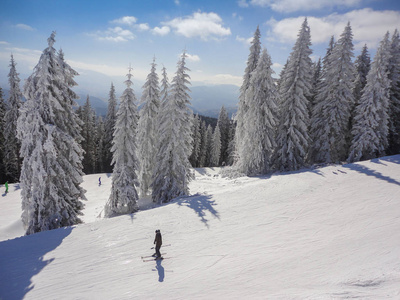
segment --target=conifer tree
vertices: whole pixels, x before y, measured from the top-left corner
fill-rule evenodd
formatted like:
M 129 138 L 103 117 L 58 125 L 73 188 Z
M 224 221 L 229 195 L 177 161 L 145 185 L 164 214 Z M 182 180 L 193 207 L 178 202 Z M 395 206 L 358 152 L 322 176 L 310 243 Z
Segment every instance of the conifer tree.
M 140 194 L 143 196 L 148 193 L 154 169 L 155 162 L 154 158 L 157 152 L 157 120 L 160 104 L 160 98 L 159 81 L 156 69 L 155 58 L 151 65 L 151 70 L 143 87 L 143 91 L 141 101 L 143 104 L 140 114 L 138 129 L 138 158 L 140 162 L 139 176 L 140 188 Z
M 138 169 L 137 148 L 136 137 L 137 139 L 138 113 L 136 102 L 136 98 L 132 88 L 131 73 L 131 68 L 129 68 L 128 78 L 125 82 L 127 87 L 121 97 L 120 105 L 118 109 L 116 118 L 115 129 L 113 136 L 112 148 L 113 158 L 112 162 L 113 166 L 112 185 L 111 194 L 105 208 L 105 217 L 112 217 L 118 215 L 135 213 L 138 209 L 137 201 L 138 195 L 136 188 L 139 184 L 137 175 L 136 173 Z
M 389 33 L 387 33 L 381 43 L 377 51 L 367 77 L 367 82 L 362 92 L 360 102 L 355 110 L 354 125 L 352 131 L 353 136 L 348 161 L 351 162 L 375 158 L 384 155 L 388 144 L 388 129 L 389 119 L 388 112 L 389 108 L 390 86 L 390 81 L 388 77 L 388 70 L 390 58 L 390 50 Z
M 219 126 L 216 126 L 212 138 L 211 154 L 210 161 L 210 166 L 213 167 L 218 167 L 219 165 L 220 158 L 221 152 L 221 136 Z
M 354 87 L 354 94 L 355 106 L 357 106 L 361 97 L 363 88 L 364 88 L 366 84 L 366 80 L 371 64 L 370 57 L 368 51 L 367 45 L 364 45 L 364 46 L 361 53 L 357 58 L 354 63 L 356 71 L 356 75 Z
M 247 64 L 243 78 L 243 82 L 240 89 L 239 101 L 238 106 L 238 110 L 236 116 L 236 122 L 235 143 L 236 151 L 238 152 L 242 142 L 243 142 L 243 136 L 245 117 L 248 107 L 246 97 L 247 89 L 249 88 L 251 76 L 257 65 L 261 50 L 261 44 L 260 39 L 261 35 L 260 32 L 258 25 L 251 43 L 250 52 L 248 57 Z
M 104 173 L 105 169 L 104 164 L 106 155 L 105 150 L 105 138 L 104 133 L 105 131 L 103 117 L 99 116 L 96 121 L 96 172 L 99 173 Z
M 5 105 L 5 101 L 4 101 L 2 88 L 0 86 L 0 183 L 2 183 L 6 182 L 6 176 L 4 158 L 4 147 L 5 143 L 4 132 L 4 125 Z
M 309 98 L 311 97 L 312 71 L 312 62 L 310 58 L 312 51 L 310 48 L 311 42 L 310 31 L 306 18 L 302 25 L 296 42 L 290 55 L 286 70 L 283 75 L 281 82 L 279 94 L 280 98 L 280 117 L 277 140 L 277 148 L 276 157 L 277 167 L 282 170 L 297 170 L 306 165 L 307 154 L 309 146 L 309 134 L 308 129 L 310 121 L 308 109 L 309 107 Z
M 207 126 L 204 120 L 200 122 L 200 136 L 201 140 L 200 145 L 200 151 L 198 161 L 198 166 L 200 167 L 204 167 L 206 166 L 207 152 L 208 147 L 207 130 Z
M 82 107 L 81 114 L 81 119 L 83 123 L 82 128 L 82 132 L 81 134 L 83 138 L 82 147 L 85 152 L 83 162 L 83 171 L 87 174 L 94 174 L 96 167 L 96 141 L 95 118 L 95 113 L 91 106 L 90 101 L 89 95 L 88 94 L 85 105 Z
M 20 143 L 16 136 L 17 134 L 17 120 L 19 116 L 19 110 L 22 104 L 22 95 L 19 84 L 20 84 L 19 74 L 16 70 L 16 64 L 12 55 L 11 54 L 10 71 L 8 75 L 10 88 L 9 98 L 6 106 L 6 110 L 4 118 L 4 136 L 5 140 L 4 149 L 4 156 L 5 170 L 9 181 L 13 182 L 17 182 L 20 176 L 20 157 L 19 159 Z
M 238 166 L 240 171 L 248 175 L 262 174 L 271 171 L 272 167 L 272 156 L 276 147 L 276 131 L 278 120 L 278 93 L 272 77 L 273 72 L 271 59 L 266 49 L 264 49 L 258 62 L 258 64 L 252 75 L 246 97 L 246 101 L 248 109 L 245 115 L 245 119 L 242 145 L 244 146 L 239 148 L 239 159 Z
M 353 53 L 352 32 L 349 22 L 340 38 L 335 45 L 329 59 L 329 65 L 327 66 L 324 90 L 319 97 L 318 104 L 320 111 L 319 120 L 311 124 L 319 126 L 313 129 L 314 135 L 314 144 L 319 146 L 314 146 L 314 151 L 316 151 L 317 162 L 330 163 L 338 163 L 345 160 L 348 154 L 348 143 L 350 136 L 350 130 L 351 114 L 355 103 L 353 93 L 354 89 L 355 69 L 352 61 Z M 325 97 L 321 98 L 322 94 Z
M 152 186 L 152 197 L 154 202 L 161 203 L 169 202 L 172 199 L 189 193 L 188 183 L 191 178 L 189 157 L 191 150 L 192 137 L 191 136 L 191 127 L 192 113 L 188 107 L 190 103 L 189 89 L 190 77 L 187 73 L 189 70 L 186 66 L 186 52 L 183 52 L 177 66 L 177 70 L 171 84 L 169 96 L 165 98 L 166 93 L 164 90 L 166 86 L 166 75 L 163 75 L 162 86 L 162 102 L 159 117 L 160 121 L 159 134 L 160 142 L 156 159 L 156 166 Z
M 105 150 L 106 154 L 105 165 L 105 169 L 107 173 L 112 172 L 112 167 L 111 163 L 113 155 L 111 151 L 113 138 L 114 129 L 116 121 L 117 103 L 115 92 L 115 88 L 113 84 L 111 84 L 110 92 L 109 93 L 108 108 L 106 117 L 105 122 Z
M 207 126 L 206 135 L 206 142 L 207 148 L 206 153 L 205 166 L 212 166 L 211 164 L 213 148 L 213 130 L 211 125 L 210 124 Z
M 221 165 L 225 165 L 227 164 L 228 154 L 229 138 L 230 122 L 228 114 L 224 106 L 222 106 L 219 115 L 217 125 L 219 128 L 221 136 L 221 150 L 220 163 Z
M 191 155 L 189 159 L 192 166 L 193 168 L 198 167 L 198 163 L 200 152 L 201 141 L 200 122 L 200 118 L 197 114 L 193 117 L 192 132 L 192 141 L 193 139 L 192 151 Z
M 63 59 L 62 53 L 57 56 L 53 47 L 55 40 L 55 32 L 48 38 L 48 47 L 44 51 L 32 74 L 27 80 L 24 87 L 24 93 L 27 100 L 21 109 L 17 125 L 18 138 L 21 142 L 21 155 L 23 162 L 20 181 L 22 189 L 21 193 L 23 213 L 22 217 L 27 234 L 73 225 L 81 222 L 79 216 L 83 207 L 81 199 L 85 199 L 85 191 L 80 185 L 82 181 L 82 163 L 83 151 L 79 144 L 81 139 L 80 134 L 79 120 L 72 108 L 77 97 L 71 88 L 75 84 L 73 77 L 76 73 Z
M 392 37 L 390 52 L 391 56 L 389 63 L 389 77 L 391 86 L 390 89 L 389 114 L 389 141 L 388 154 L 392 155 L 400 153 L 400 39 L 398 30 L 396 29 Z

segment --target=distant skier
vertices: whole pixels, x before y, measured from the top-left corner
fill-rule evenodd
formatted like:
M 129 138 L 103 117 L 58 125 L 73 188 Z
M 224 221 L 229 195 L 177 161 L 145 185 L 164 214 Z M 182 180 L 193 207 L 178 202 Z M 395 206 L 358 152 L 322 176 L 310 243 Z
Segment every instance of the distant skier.
M 99 177 L 99 186 L 101 186 L 101 177 Z
M 8 193 L 8 189 L 9 185 L 8 187 L 8 181 L 6 181 L 5 184 L 5 189 L 6 187 L 5 193 L 7 194 Z
M 155 248 L 156 252 L 155 254 L 156 258 L 160 258 L 161 256 L 160 249 L 162 245 L 162 237 L 160 231 L 161 230 L 156 230 L 155 232 L 156 234 L 154 242 L 155 246 L 156 244 Z

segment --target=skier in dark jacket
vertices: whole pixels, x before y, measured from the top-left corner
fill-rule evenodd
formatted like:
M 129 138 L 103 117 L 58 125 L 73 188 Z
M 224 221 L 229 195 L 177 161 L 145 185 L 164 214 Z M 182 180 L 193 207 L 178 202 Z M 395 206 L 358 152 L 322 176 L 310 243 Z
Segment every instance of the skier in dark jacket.
M 162 237 L 160 231 L 161 230 L 157 230 L 155 231 L 156 235 L 155 238 L 154 243 L 156 246 L 155 245 L 156 254 L 155 254 L 157 258 L 161 257 L 160 249 L 162 244 Z

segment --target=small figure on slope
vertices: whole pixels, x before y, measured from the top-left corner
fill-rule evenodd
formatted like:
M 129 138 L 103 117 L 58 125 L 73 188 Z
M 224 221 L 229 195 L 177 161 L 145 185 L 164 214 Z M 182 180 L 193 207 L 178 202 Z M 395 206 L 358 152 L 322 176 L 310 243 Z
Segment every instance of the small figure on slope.
M 159 229 L 155 231 L 156 234 L 154 242 L 155 246 L 156 244 L 155 249 L 156 250 L 155 257 L 157 258 L 161 258 L 160 247 L 161 249 L 162 243 L 162 237 Z
M 8 188 L 9 186 L 8 185 L 8 181 L 6 181 L 5 183 L 5 187 L 6 191 L 5 189 L 5 194 L 9 193 L 8 192 Z
M 99 177 L 99 186 L 101 186 L 101 177 Z

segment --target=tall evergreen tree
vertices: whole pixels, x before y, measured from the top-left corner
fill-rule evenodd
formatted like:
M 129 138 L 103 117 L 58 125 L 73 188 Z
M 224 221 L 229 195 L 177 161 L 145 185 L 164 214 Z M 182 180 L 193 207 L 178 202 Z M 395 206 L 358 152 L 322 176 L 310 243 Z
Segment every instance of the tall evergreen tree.
M 388 154 L 400 154 L 400 39 L 398 30 L 396 29 L 392 37 L 390 52 L 391 52 L 391 57 L 389 63 L 389 77 L 391 85 L 390 91 L 389 112 L 389 141 Z
M 4 161 L 4 147 L 5 143 L 4 132 L 4 125 L 5 105 L 5 101 L 4 101 L 2 88 L 0 86 L 0 183 L 2 183 L 6 182 L 5 162 Z
M 72 108 L 77 97 L 71 88 L 75 83 L 72 78 L 76 73 L 63 59 L 63 54 L 57 56 L 53 47 L 55 40 L 55 32 L 48 38 L 48 47 L 43 52 L 37 65 L 34 69 L 33 73 L 27 80 L 24 87 L 24 93 L 27 100 L 21 109 L 17 127 L 18 136 L 21 142 L 21 154 L 23 161 L 21 176 L 20 180 L 22 189 L 21 195 L 22 199 L 23 219 L 27 234 L 73 225 L 81 222 L 79 216 L 84 205 L 80 200 L 85 198 L 85 191 L 80 185 L 82 181 L 82 161 L 83 151 L 79 144 L 81 138 L 78 118 Z
M 236 116 L 236 120 L 235 145 L 237 153 L 240 146 L 241 147 L 240 143 L 243 141 L 243 136 L 245 117 L 248 107 L 246 97 L 247 90 L 250 85 L 250 81 L 252 73 L 256 68 L 261 51 L 261 44 L 260 39 L 261 35 L 260 33 L 259 26 L 257 26 L 250 48 L 250 52 L 248 57 L 247 64 L 243 78 L 243 81 L 240 90 L 238 109 Z
M 200 167 L 204 167 L 206 166 L 207 158 L 208 143 L 207 134 L 207 126 L 205 121 L 204 120 L 200 122 L 200 139 L 201 137 L 200 145 L 200 150 L 198 160 L 198 166 Z
M 243 140 L 241 144 L 246 147 L 239 147 L 239 170 L 248 175 L 262 174 L 271 171 L 272 167 L 272 156 L 276 148 L 276 131 L 278 120 L 278 93 L 272 76 L 273 72 L 271 59 L 266 49 L 264 49 L 258 62 L 257 68 L 253 72 L 246 97 L 248 108 L 245 118 L 246 122 L 244 124 Z
M 206 141 L 207 149 L 206 151 L 205 166 L 208 166 L 206 167 L 212 166 L 211 161 L 212 161 L 213 143 L 213 138 L 214 136 L 212 127 L 210 124 L 207 126 L 206 135 Z
M 17 122 L 19 115 L 19 110 L 22 104 L 22 95 L 19 84 L 20 84 L 19 74 L 16 70 L 16 64 L 12 55 L 11 54 L 10 71 L 8 75 L 10 88 L 9 98 L 6 106 L 6 110 L 4 118 L 4 136 L 5 140 L 4 149 L 4 159 L 6 175 L 11 182 L 17 182 L 20 176 L 20 158 L 19 160 L 20 143 L 16 136 L 17 134 Z
M 389 119 L 388 112 L 389 108 L 390 86 L 390 80 L 388 77 L 388 70 L 390 58 L 390 50 L 389 33 L 387 33 L 381 43 L 377 51 L 367 77 L 367 82 L 362 92 L 360 102 L 355 110 L 354 125 L 352 131 L 353 136 L 348 161 L 351 162 L 375 158 L 384 155 L 388 144 L 388 129 Z
M 136 173 L 138 169 L 137 148 L 136 137 L 137 139 L 138 113 L 136 103 L 136 98 L 133 90 L 131 87 L 133 84 L 131 80 L 131 68 L 129 68 L 128 78 L 125 82 L 127 87 L 123 93 L 118 111 L 113 138 L 113 145 L 111 150 L 113 154 L 113 158 L 112 162 L 113 166 L 112 185 L 111 194 L 105 208 L 105 217 L 112 217 L 117 215 L 135 213 L 138 209 L 137 201 L 138 195 L 136 188 L 139 184 L 137 175 Z
M 362 93 L 362 91 L 366 84 L 367 76 L 371 66 L 371 62 L 370 57 L 368 51 L 367 45 L 364 45 L 364 46 L 361 53 L 357 58 L 354 63 L 356 71 L 356 75 L 354 87 L 354 94 L 355 106 L 357 106 L 360 100 Z
M 338 163 L 345 160 L 348 154 L 350 131 L 351 114 L 355 103 L 353 93 L 354 89 L 355 69 L 352 62 L 353 52 L 352 33 L 350 24 L 349 22 L 340 38 L 335 45 L 330 56 L 330 62 L 326 70 L 325 89 L 319 97 L 318 104 L 320 107 L 320 119 L 311 125 L 318 125 L 318 128 L 313 128 L 314 136 L 314 151 L 316 151 L 317 162 L 330 163 Z
M 192 143 L 191 128 L 192 113 L 188 107 L 190 103 L 189 89 L 190 77 L 187 73 L 189 70 L 186 66 L 185 60 L 187 56 L 185 51 L 179 60 L 176 73 L 173 79 L 169 95 L 166 99 L 162 101 L 159 120 L 160 118 L 159 136 L 160 142 L 156 159 L 156 166 L 152 186 L 152 197 L 154 202 L 161 203 L 168 202 L 174 198 L 180 196 L 189 194 L 188 183 L 191 178 L 189 158 Z M 167 95 L 163 92 L 165 85 L 165 75 L 162 84 L 162 95 Z
M 105 130 L 103 118 L 99 116 L 96 121 L 96 172 L 99 173 L 103 173 L 105 172 L 105 168 L 104 164 L 106 155 L 105 150 L 105 138 L 104 134 Z
M 220 163 L 221 165 L 225 165 L 227 164 L 228 154 L 229 138 L 230 122 L 228 114 L 224 106 L 222 106 L 219 115 L 217 125 L 219 128 L 221 136 L 221 148 Z
M 95 118 L 96 118 L 95 113 L 91 106 L 90 101 L 89 94 L 86 100 L 86 102 L 82 108 L 80 117 L 83 123 L 82 128 L 81 134 L 83 138 L 82 145 L 83 150 L 85 151 L 84 155 L 83 164 L 83 171 L 87 174 L 93 174 L 96 169 L 96 141 Z
M 210 160 L 210 166 L 213 167 L 218 167 L 219 165 L 220 158 L 221 152 L 221 136 L 219 126 L 216 126 L 212 138 L 212 142 Z
M 193 168 L 198 167 L 198 162 L 200 153 L 201 141 L 201 134 L 200 127 L 201 121 L 199 116 L 198 115 L 194 115 L 193 119 L 192 128 L 192 141 L 193 139 L 192 151 L 191 155 L 189 159 L 192 166 Z
M 296 42 L 290 55 L 286 70 L 282 78 L 279 92 L 280 96 L 280 117 L 277 140 L 277 156 L 276 160 L 278 168 L 282 170 L 296 170 L 302 167 L 306 164 L 307 154 L 309 146 L 309 134 L 308 129 L 310 121 L 308 109 L 309 107 L 309 98 L 311 97 L 312 71 L 312 62 L 310 58 L 312 51 L 310 48 L 311 43 L 310 30 L 306 18 L 302 25 Z
M 157 120 L 160 104 L 160 96 L 159 81 L 156 69 L 155 58 L 151 65 L 151 70 L 143 87 L 143 91 L 141 101 L 143 104 L 140 114 L 138 129 L 138 158 L 140 162 L 139 174 L 140 190 L 140 194 L 143 196 L 148 193 L 152 178 L 155 162 L 154 158 L 157 152 Z
M 105 122 L 105 148 L 106 154 L 105 165 L 105 169 L 107 173 L 112 172 L 112 167 L 111 163 L 113 155 L 111 150 L 112 146 L 113 137 L 114 129 L 116 121 L 117 103 L 115 92 L 115 88 L 113 84 L 111 84 L 110 92 L 109 93 L 108 108 L 106 117 Z

